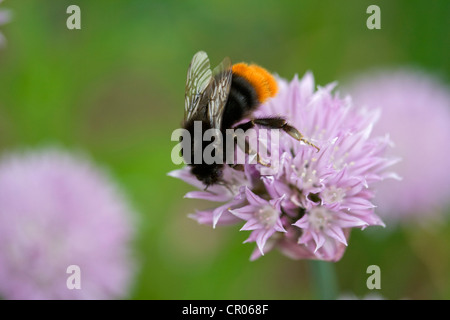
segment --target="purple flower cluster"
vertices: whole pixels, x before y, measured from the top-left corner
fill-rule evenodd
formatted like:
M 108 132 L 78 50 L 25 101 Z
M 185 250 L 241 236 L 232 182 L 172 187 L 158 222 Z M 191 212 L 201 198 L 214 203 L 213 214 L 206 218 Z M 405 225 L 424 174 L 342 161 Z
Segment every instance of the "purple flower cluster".
M 387 136 L 371 138 L 372 128 L 378 117 L 378 113 L 353 108 L 350 97 L 342 98 L 333 92 L 335 83 L 316 90 L 312 73 L 308 73 L 301 79 L 295 78 L 290 82 L 279 79 L 279 94 L 260 107 L 254 116 L 282 115 L 308 139 L 320 148 L 319 152 L 314 148 L 299 142 L 286 134 L 281 133 L 279 143 L 275 148 L 271 145 L 268 151 L 280 155 L 272 174 L 267 174 L 265 166 L 246 164 L 242 172 L 228 167 L 224 168 L 224 180 L 227 185 L 214 185 L 205 190 L 203 185 L 190 174 L 188 167 L 173 171 L 169 175 L 181 179 L 203 191 L 190 191 L 185 197 L 220 202 L 219 206 L 208 210 L 196 212 L 190 216 L 202 224 L 218 225 L 243 223 L 241 230 L 251 231 L 247 242 L 256 242 L 257 246 L 251 257 L 252 261 L 275 247 L 293 259 L 314 259 L 338 261 L 346 249 L 350 229 L 384 224 L 375 213 L 372 201 L 374 197 L 373 183 L 396 175 L 385 170 L 398 160 L 383 156 L 390 140 Z
M 0 297 L 8 299 L 103 299 L 122 298 L 128 296 L 134 271 L 134 266 L 130 246 L 134 231 L 132 211 L 113 181 L 103 172 L 82 157 L 51 149 L 39 151 L 29 151 L 22 153 L 5 154 L 0 161 Z M 69 278 L 68 267 L 74 265 L 79 267 L 80 290 L 71 288 L 66 284 Z
M 376 204 L 378 213 L 388 222 L 405 222 L 414 221 L 423 223 L 442 218 L 442 213 L 450 203 L 450 172 L 448 163 L 449 155 L 448 142 L 450 138 L 450 88 L 439 80 L 431 75 L 421 71 L 412 69 L 401 69 L 399 70 L 382 70 L 358 76 L 347 89 L 357 104 L 371 109 L 376 108 L 381 110 L 382 116 L 374 130 L 374 134 L 384 134 L 388 133 L 396 145 L 388 151 L 401 157 L 402 161 L 397 164 L 392 168 L 402 177 L 402 188 L 394 181 L 387 181 L 377 186 Z

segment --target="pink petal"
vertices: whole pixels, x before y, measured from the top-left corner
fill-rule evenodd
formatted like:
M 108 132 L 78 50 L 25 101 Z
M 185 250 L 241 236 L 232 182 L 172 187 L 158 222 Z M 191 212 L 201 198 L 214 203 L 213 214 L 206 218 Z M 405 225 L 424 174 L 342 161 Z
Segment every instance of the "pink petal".
M 251 205 L 260 206 L 264 206 L 268 204 L 268 202 L 255 194 L 247 187 L 245 187 L 245 193 L 248 201 Z
M 331 226 L 325 231 L 327 235 L 340 242 L 346 246 L 348 245 L 344 233 L 342 229 L 336 226 Z
M 275 231 L 272 229 L 260 229 L 262 230 L 255 231 L 253 232 L 258 232 L 256 238 L 256 242 L 259 249 L 262 255 L 264 255 L 264 247 L 267 240 L 270 236 L 274 234 Z
M 229 200 L 230 200 L 230 196 L 226 194 L 214 194 L 210 192 L 206 191 L 192 191 L 187 193 L 184 197 L 187 198 L 200 199 L 217 202 L 223 202 Z
M 251 218 L 253 219 L 248 220 L 240 230 L 241 231 L 250 231 L 258 229 L 262 229 L 260 228 L 262 227 L 258 220 Z
M 318 233 L 314 231 L 312 231 L 311 234 L 316 244 L 316 248 L 315 248 L 314 252 L 316 252 L 322 247 L 325 242 L 326 239 L 325 238 L 321 233 Z

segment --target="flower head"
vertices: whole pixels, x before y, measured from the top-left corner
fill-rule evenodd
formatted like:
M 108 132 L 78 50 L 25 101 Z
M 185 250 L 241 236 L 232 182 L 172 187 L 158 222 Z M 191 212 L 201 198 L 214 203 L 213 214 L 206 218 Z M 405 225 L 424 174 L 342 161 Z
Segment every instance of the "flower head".
M 0 296 L 9 299 L 105 299 L 125 297 L 128 293 L 133 271 L 129 242 L 133 234 L 133 229 L 131 211 L 117 187 L 106 174 L 95 167 L 86 159 L 56 150 L 43 150 L 5 155 L 0 162 Z M 66 286 L 69 275 L 66 268 L 74 264 L 80 268 L 80 278 L 81 290 L 70 289 Z
M 379 108 L 383 112 L 378 125 L 373 129 L 376 134 L 389 134 L 396 145 L 388 152 L 397 154 L 403 160 L 393 167 L 402 178 L 401 187 L 394 181 L 387 181 L 377 187 L 377 193 L 376 202 L 379 214 L 387 220 L 394 221 L 418 220 L 423 221 L 431 217 L 436 218 L 438 213 L 449 203 L 450 195 L 450 174 L 448 163 L 449 153 L 448 142 L 450 138 L 450 89 L 429 75 L 418 71 L 408 70 L 382 71 L 361 76 L 347 89 L 352 95 L 356 104 L 370 108 Z
M 226 167 L 232 174 L 241 177 L 232 181 L 224 179 L 231 187 L 225 199 L 220 199 L 215 196 L 216 189 L 208 196 L 202 192 L 195 197 L 216 201 L 225 200 L 226 204 L 191 217 L 202 223 L 221 223 L 222 219 L 228 223 L 239 223 L 233 216 L 246 221 L 241 230 L 252 231 L 246 242 L 256 241 L 257 247 L 250 259 L 254 259 L 276 247 L 287 256 L 298 259 L 303 258 L 335 261 L 340 259 L 347 245 L 350 229 L 384 224 L 374 212 L 372 200 L 374 196 L 373 184 L 393 175 L 385 170 L 398 160 L 385 158 L 384 152 L 389 143 L 388 136 L 371 138 L 371 130 L 378 116 L 378 112 L 362 112 L 353 108 L 349 96 L 343 99 L 333 93 L 334 83 L 314 91 L 314 79 L 310 72 L 301 79 L 295 78 L 289 83 L 282 79 L 278 80 L 280 89 L 278 95 L 260 107 L 254 114 L 255 118 L 280 115 L 289 120 L 289 124 L 299 129 L 308 140 L 320 147 L 320 151 L 296 140 L 284 133 L 280 133 L 278 144 L 267 143 L 269 153 L 279 155 L 278 161 L 271 162 L 270 170 L 259 164 L 245 164 L 243 173 Z M 192 183 L 192 176 L 184 168 L 170 174 Z M 222 215 L 216 214 L 219 207 Z

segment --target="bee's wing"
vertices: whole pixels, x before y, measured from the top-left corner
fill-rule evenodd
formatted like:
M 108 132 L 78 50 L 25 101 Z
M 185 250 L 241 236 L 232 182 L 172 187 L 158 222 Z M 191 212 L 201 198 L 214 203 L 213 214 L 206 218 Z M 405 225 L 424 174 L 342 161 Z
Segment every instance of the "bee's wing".
M 232 69 L 231 60 L 227 57 L 212 71 L 213 79 L 211 83 L 212 89 L 211 87 L 210 99 L 208 107 L 208 118 L 212 127 L 220 130 L 224 108 L 226 104 L 230 89 L 232 77 Z
M 202 51 L 198 51 L 193 57 L 188 69 L 185 90 L 185 107 L 184 120 L 187 121 L 200 111 L 199 109 L 200 103 L 203 99 L 205 92 L 211 82 L 212 76 L 209 59 L 206 53 Z

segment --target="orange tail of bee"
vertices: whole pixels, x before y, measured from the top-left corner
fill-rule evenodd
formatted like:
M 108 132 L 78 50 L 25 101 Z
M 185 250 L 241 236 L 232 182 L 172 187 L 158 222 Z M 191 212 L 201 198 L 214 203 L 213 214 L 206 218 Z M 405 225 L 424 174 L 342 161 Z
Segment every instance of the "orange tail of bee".
M 257 65 L 253 64 L 249 65 L 245 63 L 238 63 L 233 65 L 232 70 L 233 73 L 246 79 L 254 88 L 257 94 L 259 102 L 261 103 L 265 102 L 268 98 L 275 96 L 278 91 L 278 86 L 276 81 L 272 74 L 271 74 L 265 69 Z

